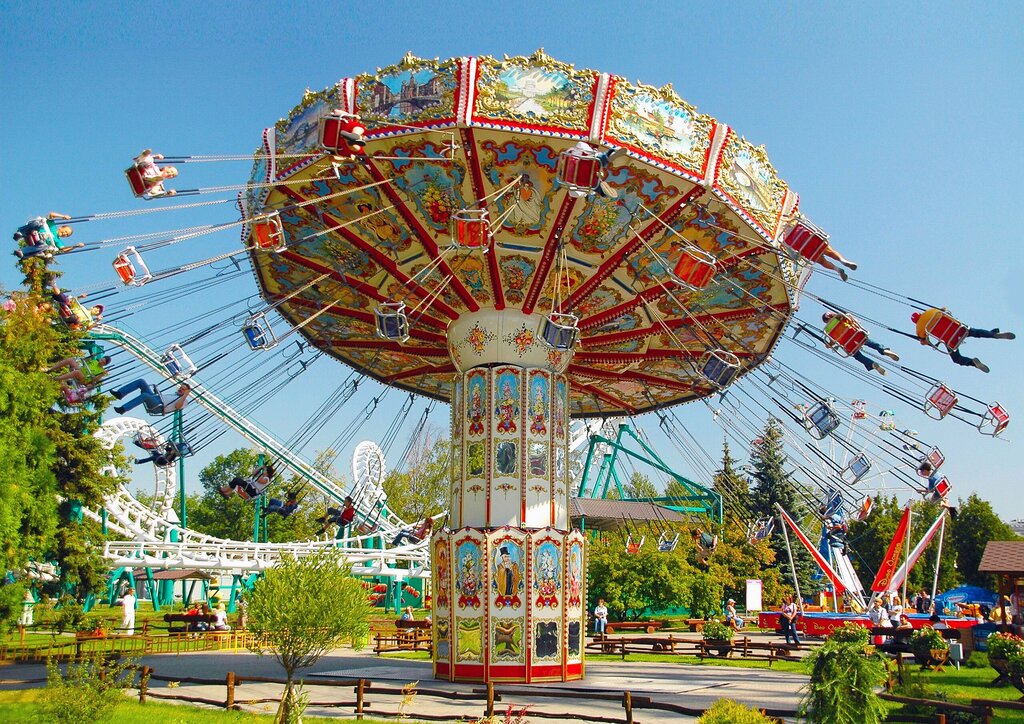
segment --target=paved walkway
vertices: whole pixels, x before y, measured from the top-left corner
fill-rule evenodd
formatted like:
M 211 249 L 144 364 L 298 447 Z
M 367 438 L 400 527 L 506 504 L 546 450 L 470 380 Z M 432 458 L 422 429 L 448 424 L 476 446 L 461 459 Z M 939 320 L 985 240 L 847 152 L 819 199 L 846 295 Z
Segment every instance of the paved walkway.
M 527 685 L 511 684 L 495 685 L 502 699 L 495 707 L 502 714 L 510 703 L 516 711 L 526 706 L 535 711 L 566 716 L 544 720 L 569 721 L 599 717 L 625 721 L 621 700 L 597 700 L 593 695 L 599 692 L 619 695 L 627 689 L 637 701 L 646 696 L 652 701 L 703 710 L 722 697 L 773 710 L 796 711 L 805 677 L 799 674 L 760 669 L 626 661 L 622 663 L 588 662 L 585 681 Z M 326 656 L 303 675 L 312 702 L 355 701 L 352 688 L 316 687 L 317 677 L 370 679 L 379 688 L 397 688 L 416 681 L 421 689 L 468 694 L 485 690 L 482 685 L 433 680 L 431 662 L 382 657 L 340 649 Z M 223 679 L 230 670 L 241 676 L 281 678 L 281 671 L 272 657 L 223 652 L 149 656 L 140 661 L 161 676 Z M 415 721 L 417 715 L 481 717 L 484 710 L 483 695 L 471 701 L 422 695 L 413 698 L 403 710 Z M 245 682 L 236 689 L 236 701 L 249 711 L 273 713 L 276 704 L 248 703 L 256 699 L 280 699 L 280 685 Z M 44 685 L 39 683 L 17 683 L 46 678 L 45 667 L 35 664 L 19 664 L 0 667 L 0 690 Z M 372 686 L 366 696 L 368 712 L 399 712 L 402 696 L 375 693 Z M 635 720 L 644 724 L 694 720 L 679 713 L 635 707 Z M 226 692 L 225 685 L 180 685 L 175 692 L 223 702 Z M 309 715 L 353 718 L 353 709 L 310 706 Z M 153 682 L 154 688 L 167 688 L 166 682 Z

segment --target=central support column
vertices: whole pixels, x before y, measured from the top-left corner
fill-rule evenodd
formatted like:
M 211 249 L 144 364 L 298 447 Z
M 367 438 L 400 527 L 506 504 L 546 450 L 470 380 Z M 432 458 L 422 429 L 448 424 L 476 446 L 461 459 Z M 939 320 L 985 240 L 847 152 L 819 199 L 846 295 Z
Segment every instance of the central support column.
M 448 328 L 449 351 L 460 373 L 455 382 L 452 400 L 452 484 L 450 529 L 439 531 L 432 540 L 435 676 L 452 680 L 479 681 L 539 681 L 583 678 L 585 549 L 583 533 L 568 530 L 568 381 L 563 374 L 572 352 L 551 350 L 537 339 L 542 316 L 491 310 L 460 318 Z

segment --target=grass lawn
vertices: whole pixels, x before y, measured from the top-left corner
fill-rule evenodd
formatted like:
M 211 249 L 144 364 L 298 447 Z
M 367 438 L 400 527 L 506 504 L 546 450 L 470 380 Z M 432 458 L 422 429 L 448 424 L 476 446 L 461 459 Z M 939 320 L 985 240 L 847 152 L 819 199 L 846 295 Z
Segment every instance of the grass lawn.
M 98 724 L 152 724 L 156 722 L 163 724 L 191 724 L 195 722 L 202 724 L 210 723 L 235 724 L 263 723 L 273 721 L 272 714 L 259 715 L 201 708 L 185 704 L 180 705 L 152 702 L 141 705 L 136 701 L 127 700 L 115 709 L 107 718 L 99 720 Z M 0 720 L 6 724 L 36 724 L 42 720 L 43 709 L 41 701 L 45 692 L 44 688 L 15 691 L 0 691 Z M 337 724 L 338 719 L 304 716 L 302 721 Z M 361 720 L 369 724 L 386 724 L 390 720 L 367 719 Z M 411 720 L 403 720 L 403 724 L 421 724 Z

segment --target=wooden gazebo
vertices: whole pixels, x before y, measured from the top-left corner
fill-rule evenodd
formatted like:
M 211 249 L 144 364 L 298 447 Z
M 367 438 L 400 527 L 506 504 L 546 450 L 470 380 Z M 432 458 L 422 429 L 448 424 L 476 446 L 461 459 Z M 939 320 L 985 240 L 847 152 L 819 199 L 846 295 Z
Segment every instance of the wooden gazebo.
M 1020 541 L 991 541 L 986 544 L 979 567 L 979 572 L 992 574 L 997 577 L 997 587 L 1000 597 L 1009 596 L 1018 618 L 1023 614 L 1019 606 L 1024 598 L 1020 592 L 1024 590 L 1024 540 Z M 1002 615 L 1001 625 L 1006 626 L 1013 622 L 1007 620 L 1006 606 L 999 605 Z

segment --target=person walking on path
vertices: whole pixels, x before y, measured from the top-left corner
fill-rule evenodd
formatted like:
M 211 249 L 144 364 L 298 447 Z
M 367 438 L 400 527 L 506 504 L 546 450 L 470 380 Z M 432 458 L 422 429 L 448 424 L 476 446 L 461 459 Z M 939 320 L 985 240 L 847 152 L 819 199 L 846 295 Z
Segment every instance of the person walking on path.
M 123 614 L 120 628 L 125 635 L 133 635 L 135 627 L 136 609 L 137 600 L 135 595 L 135 588 L 129 587 L 127 591 L 121 598 L 120 603 Z

